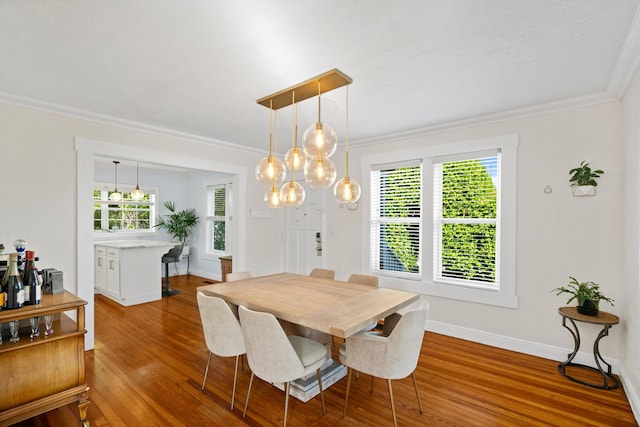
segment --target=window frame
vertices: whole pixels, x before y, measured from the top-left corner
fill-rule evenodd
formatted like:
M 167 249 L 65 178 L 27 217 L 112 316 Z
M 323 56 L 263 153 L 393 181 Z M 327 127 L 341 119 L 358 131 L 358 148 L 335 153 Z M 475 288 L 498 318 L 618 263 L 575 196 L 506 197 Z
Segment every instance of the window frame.
M 144 193 L 153 195 L 153 202 L 149 202 L 129 200 L 124 200 L 117 202 L 109 200 L 102 200 L 98 202 L 92 196 L 92 216 L 95 211 L 94 205 L 98 203 L 103 205 L 102 212 L 108 212 L 108 205 L 139 205 L 150 206 L 150 215 L 149 219 L 150 225 L 149 229 L 120 230 L 112 230 L 104 229 L 98 230 L 94 229 L 94 237 L 102 239 L 107 238 L 128 238 L 134 236 L 150 236 L 157 235 L 158 231 L 155 225 L 157 221 L 157 210 L 158 188 L 154 187 L 140 187 Z M 113 191 L 113 183 L 101 182 L 94 182 L 93 191 L 99 191 L 103 193 L 108 193 Z M 124 184 L 120 184 L 118 190 L 122 193 L 130 193 L 135 190 L 135 186 Z M 103 214 L 102 221 L 108 221 L 108 214 L 106 220 Z
M 232 254 L 233 250 L 233 201 L 234 195 L 233 186 L 234 188 L 233 180 L 229 178 L 222 179 L 210 180 L 203 183 L 204 195 L 204 227 L 203 227 L 205 235 L 203 240 L 204 244 L 203 253 L 205 259 L 216 259 L 221 256 L 227 256 Z M 210 249 L 214 247 L 211 240 L 213 223 L 215 221 L 219 221 L 218 216 L 209 214 L 208 208 L 209 204 L 209 191 L 215 188 L 225 187 L 225 251 Z
M 409 280 L 397 277 L 381 276 L 381 286 L 405 290 L 422 294 L 477 303 L 513 308 L 518 308 L 518 298 L 516 290 L 516 183 L 518 134 L 508 134 L 477 139 L 426 146 L 417 149 L 388 152 L 363 156 L 361 162 L 363 172 L 363 186 L 371 189 L 371 172 L 373 165 L 401 162 L 417 158 L 422 160 L 422 270 L 422 280 Z M 478 286 L 474 287 L 437 281 L 433 280 L 434 233 L 433 220 L 434 181 L 433 174 L 433 161 L 439 157 L 461 155 L 489 150 L 500 151 L 501 163 L 501 184 L 498 207 L 500 224 L 499 243 L 501 251 L 496 273 L 500 278 L 500 288 Z M 370 218 L 370 192 L 364 192 L 361 204 L 363 208 L 362 241 L 362 265 L 371 265 Z

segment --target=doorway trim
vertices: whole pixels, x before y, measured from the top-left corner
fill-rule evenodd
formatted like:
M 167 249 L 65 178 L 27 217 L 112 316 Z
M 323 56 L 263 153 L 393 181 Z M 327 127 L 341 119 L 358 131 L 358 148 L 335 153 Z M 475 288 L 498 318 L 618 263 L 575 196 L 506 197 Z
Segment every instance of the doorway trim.
M 234 263 L 243 269 L 246 262 L 246 250 L 247 174 L 247 167 L 181 155 L 171 152 L 167 152 L 95 140 L 75 136 L 77 179 L 77 224 L 76 237 L 77 295 L 88 302 L 85 311 L 85 350 L 93 349 L 95 344 L 94 323 L 94 243 L 92 219 L 92 201 L 91 197 L 94 180 L 94 161 L 96 156 L 116 157 L 131 160 L 142 160 L 146 162 L 212 172 L 224 173 L 235 176 L 238 187 L 236 203 L 234 204 L 235 226 L 235 237 L 232 251 Z

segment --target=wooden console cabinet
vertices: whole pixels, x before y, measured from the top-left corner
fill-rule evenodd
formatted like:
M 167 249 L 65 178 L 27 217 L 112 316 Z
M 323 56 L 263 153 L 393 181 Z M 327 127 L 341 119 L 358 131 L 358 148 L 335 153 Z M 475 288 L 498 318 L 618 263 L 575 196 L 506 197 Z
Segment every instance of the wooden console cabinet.
M 43 294 L 39 305 L 27 305 L 20 309 L 0 311 L 0 330 L 4 342 L 0 347 L 0 427 L 7 426 L 73 402 L 77 402 L 80 416 L 80 423 L 87 427 L 86 415 L 89 403 L 88 394 L 89 388 L 85 381 L 85 351 L 84 346 L 85 324 L 85 306 L 87 302 L 66 291 L 59 295 Z M 10 334 L 7 322 L 21 319 L 20 342 L 9 343 Z M 33 339 L 29 338 L 30 331 L 29 320 L 33 317 L 40 317 L 40 336 Z M 54 314 L 53 334 L 45 337 L 44 314 Z
M 220 257 L 219 257 L 221 265 L 221 278 L 222 282 L 226 282 L 226 275 L 232 272 L 232 256 L 222 256 Z

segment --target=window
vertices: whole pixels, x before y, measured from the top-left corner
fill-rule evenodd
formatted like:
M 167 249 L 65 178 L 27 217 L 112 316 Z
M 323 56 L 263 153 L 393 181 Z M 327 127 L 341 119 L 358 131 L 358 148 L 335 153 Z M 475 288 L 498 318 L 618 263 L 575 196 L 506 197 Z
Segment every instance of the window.
M 368 204 L 363 200 L 370 219 L 363 237 L 363 263 L 369 264 L 372 273 L 383 277 L 381 285 L 428 295 L 507 307 L 516 308 L 518 303 L 516 291 L 516 176 L 518 135 L 512 134 L 438 145 L 429 145 L 408 151 L 376 153 L 362 158 L 363 167 L 371 172 L 364 178 L 364 187 L 370 187 Z
M 206 253 L 219 255 L 222 254 L 227 254 L 231 252 L 231 231 L 232 184 L 230 183 L 224 183 L 222 184 L 210 184 L 205 186 L 207 203 L 206 212 Z
M 496 267 L 499 260 L 499 242 L 496 237 L 499 233 L 498 206 L 500 158 L 498 154 L 490 157 L 471 155 L 465 160 L 434 159 L 434 201 L 433 205 L 434 243 L 433 272 L 434 280 L 472 286 L 500 286 Z
M 419 161 L 389 164 L 374 168 L 371 174 L 371 245 L 372 249 L 371 266 L 372 272 L 379 274 L 390 274 L 398 277 L 415 278 L 421 277 L 421 165 Z
M 96 183 L 93 193 L 94 209 L 94 218 L 93 225 L 95 233 L 107 232 L 130 233 L 150 233 L 155 232 L 155 190 L 143 189 L 144 195 L 140 201 L 136 201 L 131 198 L 131 193 L 134 188 L 129 189 L 124 187 L 121 190 L 123 198 L 121 202 L 115 202 L 108 199 L 112 191 L 108 189 L 109 185 L 101 183 Z

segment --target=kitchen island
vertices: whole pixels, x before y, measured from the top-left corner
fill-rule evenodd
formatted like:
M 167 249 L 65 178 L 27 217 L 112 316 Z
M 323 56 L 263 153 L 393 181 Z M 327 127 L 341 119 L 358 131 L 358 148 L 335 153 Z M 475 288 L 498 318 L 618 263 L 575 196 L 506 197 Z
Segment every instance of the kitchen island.
M 162 296 L 162 278 L 161 259 L 163 254 L 177 244 L 172 242 L 137 239 L 127 240 L 99 241 L 94 242 L 95 250 L 95 273 L 94 278 L 95 292 L 102 294 L 120 304 L 126 306 L 160 300 Z

